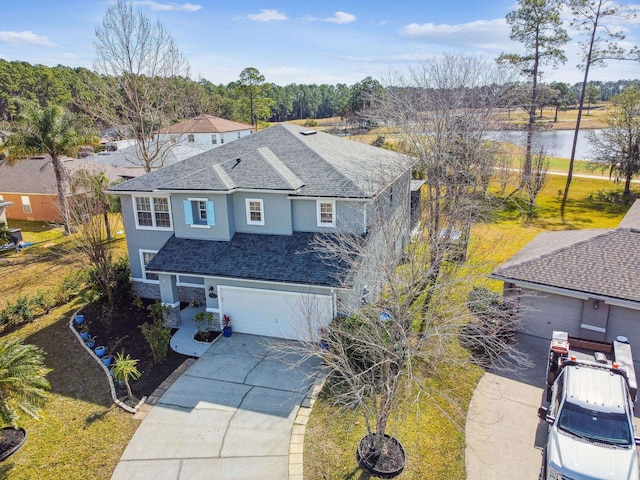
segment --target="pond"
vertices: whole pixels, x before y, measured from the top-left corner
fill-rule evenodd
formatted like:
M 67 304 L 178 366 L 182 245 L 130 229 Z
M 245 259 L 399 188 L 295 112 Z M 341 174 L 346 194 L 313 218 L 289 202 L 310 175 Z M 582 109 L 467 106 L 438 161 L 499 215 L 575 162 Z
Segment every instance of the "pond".
M 533 132 L 533 151 L 535 152 L 542 146 L 544 146 L 546 155 L 556 157 L 565 158 L 570 159 L 574 134 L 574 130 L 547 130 Z M 588 140 L 588 132 L 595 132 L 599 130 L 580 130 L 577 143 L 575 159 L 580 160 L 590 160 L 590 144 Z M 518 145 L 525 146 L 526 142 L 526 131 L 501 131 L 494 133 L 499 140 L 504 141 Z

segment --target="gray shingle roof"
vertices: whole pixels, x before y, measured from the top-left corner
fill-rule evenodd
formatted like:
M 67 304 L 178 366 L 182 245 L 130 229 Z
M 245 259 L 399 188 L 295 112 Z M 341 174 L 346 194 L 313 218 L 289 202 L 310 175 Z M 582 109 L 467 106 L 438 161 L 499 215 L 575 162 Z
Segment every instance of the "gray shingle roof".
M 53 166 L 49 154 L 22 160 L 11 166 L 5 161 L 0 161 L 0 193 L 15 193 L 34 194 L 57 195 L 57 185 Z M 104 172 L 110 181 L 119 181 L 126 174 L 126 170 L 106 165 L 97 164 L 85 159 L 77 159 L 65 156 L 60 156 L 67 179 L 80 170 L 86 170 L 92 173 Z
M 624 300 L 640 302 L 640 272 L 635 261 L 636 254 L 640 251 L 640 232 L 632 229 L 619 228 L 611 230 L 604 229 L 566 232 L 550 232 L 540 235 L 507 262 L 494 270 L 490 276 L 504 280 L 524 282 Z
M 231 241 L 200 240 L 171 237 L 147 266 L 147 271 L 226 277 L 336 287 L 343 286 L 346 272 L 339 262 L 327 260 L 311 247 L 315 237 L 322 234 L 305 232 L 295 232 L 291 235 L 275 235 L 236 233 Z
M 395 179 L 409 168 L 413 162 L 411 158 L 386 150 L 321 132 L 306 135 L 300 134 L 309 130 L 290 124 L 278 124 L 255 134 L 239 139 L 159 170 L 121 184 L 114 188 L 115 191 L 199 190 L 214 191 L 229 191 L 228 184 L 234 184 L 235 188 L 277 190 L 288 191 L 291 195 L 348 198 L 371 198 L 385 188 L 391 179 Z M 228 179 L 221 179 L 212 165 L 218 165 L 227 173 Z

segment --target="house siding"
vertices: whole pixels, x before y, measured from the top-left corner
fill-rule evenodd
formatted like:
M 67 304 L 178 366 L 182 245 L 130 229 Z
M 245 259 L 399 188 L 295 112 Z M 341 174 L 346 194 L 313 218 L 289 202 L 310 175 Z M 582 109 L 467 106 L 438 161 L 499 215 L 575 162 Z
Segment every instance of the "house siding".
M 54 222 L 61 222 L 62 218 L 60 214 L 58 199 L 57 195 L 53 195 L 26 193 L 0 193 L 5 201 L 14 203 L 6 208 L 6 219 L 11 220 L 43 221 Z M 22 196 L 28 196 L 31 207 L 31 213 L 24 213 L 22 205 Z
M 519 298 L 519 309 L 522 323 L 521 330 L 525 333 L 541 338 L 550 339 L 554 330 L 565 331 L 574 336 L 580 336 L 583 305 L 584 301 L 580 299 L 526 289 L 522 289 Z
M 176 237 L 185 238 L 217 240 L 229 241 L 232 236 L 229 219 L 233 214 L 228 210 L 227 195 L 214 194 L 206 192 L 201 193 L 187 194 L 175 194 L 171 195 L 171 200 L 172 212 L 174 223 L 174 229 Z M 195 226 L 189 225 L 185 217 L 183 202 L 191 198 L 206 199 L 204 200 L 213 201 L 214 209 L 215 225 L 200 226 L 200 225 Z
M 131 269 L 131 275 L 133 279 L 142 279 L 143 275 L 139 252 L 141 250 L 158 251 L 163 246 L 173 233 L 172 231 L 160 231 L 145 229 L 137 229 L 135 222 L 135 215 L 132 196 L 128 195 L 122 195 L 121 200 L 123 221 L 126 233 L 127 246 L 129 254 L 129 258 Z M 144 297 L 147 298 L 157 298 L 155 297 Z M 173 220 L 175 225 L 175 216 Z
M 317 209 L 317 203 L 316 199 L 294 199 L 292 201 L 293 228 L 295 231 L 308 232 L 326 232 L 331 231 L 333 227 L 318 226 Z M 337 199 L 335 201 L 336 228 L 343 230 L 362 233 L 365 220 L 365 202 L 346 201 Z
M 233 194 L 233 208 L 235 228 L 237 232 L 249 233 L 270 234 L 291 235 L 293 232 L 293 223 L 291 211 L 291 202 L 285 194 L 264 193 L 256 192 L 244 192 Z M 245 199 L 259 199 L 263 201 L 263 209 L 264 225 L 251 225 L 247 223 L 246 208 Z
M 636 361 L 640 363 L 640 310 L 634 310 L 617 306 L 610 306 L 609 313 L 609 319 L 606 337 L 607 341 L 612 341 L 621 335 L 627 337 L 630 342 L 633 356 Z

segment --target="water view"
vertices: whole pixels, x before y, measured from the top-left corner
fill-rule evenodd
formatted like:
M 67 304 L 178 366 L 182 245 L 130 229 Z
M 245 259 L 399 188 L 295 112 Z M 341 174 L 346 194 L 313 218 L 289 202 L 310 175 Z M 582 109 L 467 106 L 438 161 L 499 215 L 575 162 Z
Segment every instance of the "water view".
M 533 152 L 537 151 L 541 146 L 545 147 L 545 152 L 547 156 L 566 158 L 570 158 L 574 134 L 574 130 L 548 130 L 546 131 L 536 131 L 533 135 Z M 580 160 L 590 160 L 590 146 L 587 133 L 594 130 L 581 130 L 579 133 L 575 159 Z M 495 132 L 500 140 L 509 142 L 518 145 L 525 146 L 526 142 L 526 131 L 502 131 L 500 132 Z

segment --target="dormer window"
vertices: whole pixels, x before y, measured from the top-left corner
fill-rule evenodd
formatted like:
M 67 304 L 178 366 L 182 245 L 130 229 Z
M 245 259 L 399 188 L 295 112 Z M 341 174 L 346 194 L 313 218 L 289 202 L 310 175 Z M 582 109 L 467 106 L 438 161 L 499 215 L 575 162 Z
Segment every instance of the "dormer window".
M 194 134 L 188 134 L 187 139 L 189 143 L 193 143 L 195 142 L 195 138 Z

